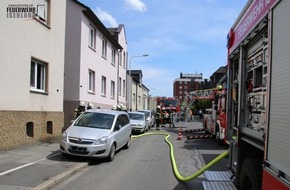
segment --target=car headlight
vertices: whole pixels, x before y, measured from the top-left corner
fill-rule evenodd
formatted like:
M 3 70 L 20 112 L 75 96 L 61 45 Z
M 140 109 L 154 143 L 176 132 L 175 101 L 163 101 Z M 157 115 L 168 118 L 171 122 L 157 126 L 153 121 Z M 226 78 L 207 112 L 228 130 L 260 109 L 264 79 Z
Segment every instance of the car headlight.
M 108 141 L 108 136 L 104 136 L 102 137 L 101 137 L 95 141 L 94 145 L 106 144 Z
M 65 141 L 66 143 L 67 139 L 67 133 L 65 132 L 63 132 L 61 137 L 63 141 Z

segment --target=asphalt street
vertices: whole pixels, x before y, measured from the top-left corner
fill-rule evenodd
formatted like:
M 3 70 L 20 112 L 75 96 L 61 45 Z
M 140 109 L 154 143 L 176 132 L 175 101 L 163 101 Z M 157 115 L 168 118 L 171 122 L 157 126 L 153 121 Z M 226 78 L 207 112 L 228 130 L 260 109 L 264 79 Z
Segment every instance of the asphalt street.
M 201 181 L 206 180 L 203 175 L 192 181 L 185 183 L 179 183 L 172 171 L 168 145 L 164 141 L 164 136 L 147 136 L 132 140 L 131 146 L 129 150 L 122 150 L 116 155 L 115 159 L 112 163 L 102 162 L 98 162 L 83 158 L 64 159 L 60 154 L 58 141 L 44 142 L 40 142 L 34 145 L 22 147 L 14 150 L 0 152 L 0 190 L 12 190 L 21 189 L 25 190 L 36 189 L 72 189 L 79 186 L 73 183 L 78 176 L 89 180 L 91 175 L 95 177 L 91 181 L 95 183 L 99 178 L 99 185 L 102 184 L 101 188 L 114 189 L 113 187 L 132 189 L 136 182 L 146 189 L 153 189 L 161 186 L 161 189 L 202 189 Z M 227 146 L 218 146 L 213 139 L 203 139 L 187 140 L 186 136 L 191 135 L 184 132 L 190 129 L 202 128 L 202 123 L 196 120 L 192 122 L 179 123 L 176 128 L 166 126 L 160 129 L 170 134 L 169 140 L 173 143 L 176 162 L 181 175 L 186 176 L 191 175 L 207 163 L 226 150 Z M 210 170 L 227 170 L 226 166 L 227 160 L 225 159 L 212 167 Z M 119 168 L 121 164 L 125 167 L 118 172 L 108 173 L 108 171 L 116 171 L 110 168 Z M 181 127 L 182 129 L 182 140 L 177 140 Z M 165 186 L 164 179 L 163 179 L 164 173 L 166 173 L 167 182 Z M 124 182 L 131 175 L 130 183 Z M 91 173 L 97 167 L 97 171 L 105 171 Z M 125 165 L 128 163 L 134 163 L 134 161 L 139 161 L 134 164 Z M 88 184 L 87 180 L 82 186 Z M 153 127 L 150 132 L 155 131 Z M 142 175 L 137 175 L 141 171 Z M 163 181 L 161 185 L 158 181 Z M 140 183 L 145 180 L 145 183 Z

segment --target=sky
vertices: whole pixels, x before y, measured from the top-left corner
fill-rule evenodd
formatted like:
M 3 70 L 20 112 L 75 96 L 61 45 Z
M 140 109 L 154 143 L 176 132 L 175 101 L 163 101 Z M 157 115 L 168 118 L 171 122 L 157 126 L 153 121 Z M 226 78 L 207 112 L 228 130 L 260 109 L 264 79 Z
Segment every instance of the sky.
M 221 66 L 225 66 L 227 57 L 226 38 L 229 31 L 248 0 L 78 0 L 82 3 L 91 8 L 106 27 L 116 27 L 120 24 L 124 24 L 126 34 L 128 49 L 128 64 L 132 70 L 142 70 L 143 77 L 141 82 L 150 90 L 149 94 L 153 96 L 173 96 L 173 84 L 174 80 L 180 77 L 180 73 L 187 74 L 203 73 L 203 78 L 208 78 Z M 141 56 L 145 54 L 150 55 L 146 57 Z

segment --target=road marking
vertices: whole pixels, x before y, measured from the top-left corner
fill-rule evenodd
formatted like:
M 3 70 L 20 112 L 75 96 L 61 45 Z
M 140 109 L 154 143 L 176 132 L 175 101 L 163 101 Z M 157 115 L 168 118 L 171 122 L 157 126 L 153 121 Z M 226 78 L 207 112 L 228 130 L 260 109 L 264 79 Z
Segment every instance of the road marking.
M 56 156 L 60 154 L 61 153 L 57 153 L 57 154 L 49 156 L 50 157 L 43 158 L 34 162 L 33 162 L 19 166 L 20 167 L 13 168 L 4 172 L 0 173 L 0 176 L 6 175 L 7 174 L 18 170 L 29 166 L 37 163 L 42 161 Z

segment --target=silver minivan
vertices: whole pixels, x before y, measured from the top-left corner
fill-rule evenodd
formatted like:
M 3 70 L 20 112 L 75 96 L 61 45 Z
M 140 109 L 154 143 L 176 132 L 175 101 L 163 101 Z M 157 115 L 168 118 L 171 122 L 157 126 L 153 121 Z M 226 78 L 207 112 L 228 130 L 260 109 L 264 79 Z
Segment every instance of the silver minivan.
M 98 109 L 88 110 L 77 118 L 63 133 L 60 142 L 60 151 L 64 156 L 71 155 L 89 157 L 102 158 L 106 158 L 110 161 L 114 160 L 115 152 L 122 147 L 129 148 L 130 144 L 131 136 L 131 126 L 128 114 L 123 111 L 106 110 Z

